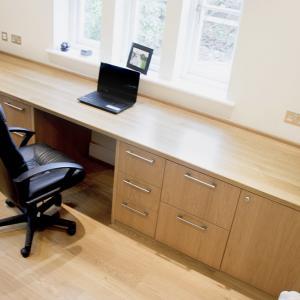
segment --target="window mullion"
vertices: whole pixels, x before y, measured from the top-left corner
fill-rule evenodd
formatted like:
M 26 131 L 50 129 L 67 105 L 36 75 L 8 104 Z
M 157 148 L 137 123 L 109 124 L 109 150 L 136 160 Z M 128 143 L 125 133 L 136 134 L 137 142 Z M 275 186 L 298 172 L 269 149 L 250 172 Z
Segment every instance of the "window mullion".
M 103 0 L 102 15 L 101 37 L 101 41 L 100 50 L 101 60 L 109 63 L 113 61 L 113 55 L 114 41 L 115 33 L 114 35 L 115 28 L 114 24 L 115 22 L 116 8 L 116 4 L 117 0 Z
M 166 20 L 164 32 L 164 36 L 162 46 L 161 60 L 160 73 L 160 77 L 164 79 L 170 80 L 178 74 L 179 58 L 183 48 L 181 44 L 184 26 L 183 24 L 185 20 L 186 10 L 188 0 L 169 0 L 167 3 L 167 7 Z

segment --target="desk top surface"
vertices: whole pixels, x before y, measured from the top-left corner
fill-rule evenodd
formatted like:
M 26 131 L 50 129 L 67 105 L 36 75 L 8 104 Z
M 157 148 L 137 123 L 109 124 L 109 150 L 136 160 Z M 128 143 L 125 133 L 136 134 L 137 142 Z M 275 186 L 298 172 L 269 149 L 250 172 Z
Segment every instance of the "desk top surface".
M 300 149 L 291 145 L 218 121 L 143 97 L 139 97 L 137 103 L 131 108 L 118 115 L 114 115 L 78 102 L 77 98 L 96 89 L 96 82 L 63 71 L 4 54 L 0 52 L 0 94 L 13 96 L 40 109 L 116 139 L 147 148 L 151 151 L 166 158 L 188 166 L 255 193 L 285 204 L 300 211 Z

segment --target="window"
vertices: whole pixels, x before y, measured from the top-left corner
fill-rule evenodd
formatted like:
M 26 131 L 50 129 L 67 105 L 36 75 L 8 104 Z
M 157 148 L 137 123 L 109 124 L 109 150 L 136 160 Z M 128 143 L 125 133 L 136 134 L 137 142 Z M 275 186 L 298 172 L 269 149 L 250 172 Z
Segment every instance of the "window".
M 69 27 L 72 29 L 73 27 L 73 43 L 76 44 L 93 47 L 100 47 L 101 34 L 102 4 L 103 6 L 102 0 L 78 0 L 74 1 L 72 0 L 71 8 L 73 11 L 74 20 L 73 18 L 73 26 Z
M 71 42 L 75 50 L 84 47 L 93 48 L 94 57 L 88 61 L 97 63 L 101 60 L 122 66 L 126 64 L 132 42 L 141 44 L 154 50 L 150 68 L 151 72 L 146 76 L 172 87 L 181 86 L 194 93 L 209 92 L 218 89 L 218 95 L 225 95 L 230 76 L 231 69 L 238 33 L 243 0 L 123 0 L 67 0 L 63 1 L 57 0 L 56 3 L 68 3 L 67 7 L 70 9 L 70 16 L 69 29 L 64 31 L 71 32 Z M 200 89 L 201 84 L 207 88 Z M 80 57 L 81 61 L 88 60 Z
M 150 69 L 158 71 L 160 59 L 163 36 L 166 16 L 167 0 L 134 0 L 132 8 L 134 10 L 133 25 L 132 34 L 130 38 L 130 43 L 135 42 L 153 49 L 154 50 L 151 64 Z
M 191 10 L 192 30 L 187 43 L 188 47 L 186 51 L 188 55 L 187 63 L 184 71 L 187 76 L 193 77 L 202 76 L 208 79 L 215 80 L 224 83 L 228 82 L 230 74 L 231 66 L 238 33 L 240 13 L 241 13 L 242 0 L 194 0 L 191 6 Z

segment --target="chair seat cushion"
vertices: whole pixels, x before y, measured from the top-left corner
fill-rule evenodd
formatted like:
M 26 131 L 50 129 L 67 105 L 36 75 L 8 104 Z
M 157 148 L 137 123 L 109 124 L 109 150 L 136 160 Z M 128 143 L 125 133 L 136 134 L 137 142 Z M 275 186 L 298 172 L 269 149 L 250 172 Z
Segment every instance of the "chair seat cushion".
M 27 200 L 30 200 L 40 196 L 56 188 L 61 187 L 61 190 L 64 190 L 78 183 L 83 180 L 84 176 L 84 171 L 80 170 L 76 170 L 68 181 L 63 182 L 62 186 L 62 181 L 67 173 L 67 169 L 60 169 L 47 172 L 37 176 L 30 180 L 28 191 L 28 196 Z M 29 170 L 30 169 L 51 163 L 64 162 L 74 162 L 70 158 L 58 151 L 44 144 L 36 144 L 23 147 L 22 146 L 19 150 Z

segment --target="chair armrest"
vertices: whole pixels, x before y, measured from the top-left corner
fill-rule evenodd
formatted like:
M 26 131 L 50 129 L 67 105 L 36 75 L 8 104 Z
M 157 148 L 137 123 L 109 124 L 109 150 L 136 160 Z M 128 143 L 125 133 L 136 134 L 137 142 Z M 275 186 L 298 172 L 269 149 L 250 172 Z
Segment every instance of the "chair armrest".
M 23 173 L 19 176 L 17 178 L 13 179 L 14 183 L 18 184 L 28 180 L 38 175 L 42 174 L 46 172 L 50 172 L 54 170 L 63 169 L 69 169 L 66 175 L 66 177 L 70 176 L 71 175 L 77 170 L 83 170 L 83 167 L 78 164 L 74 163 L 64 162 L 60 162 L 62 163 L 51 163 L 34 168 L 27 171 Z
M 29 141 L 31 138 L 35 133 L 35 132 L 24 128 L 18 127 L 10 127 L 8 128 L 9 132 L 22 133 L 24 133 L 24 136 L 22 141 L 20 145 L 20 147 L 26 146 Z

